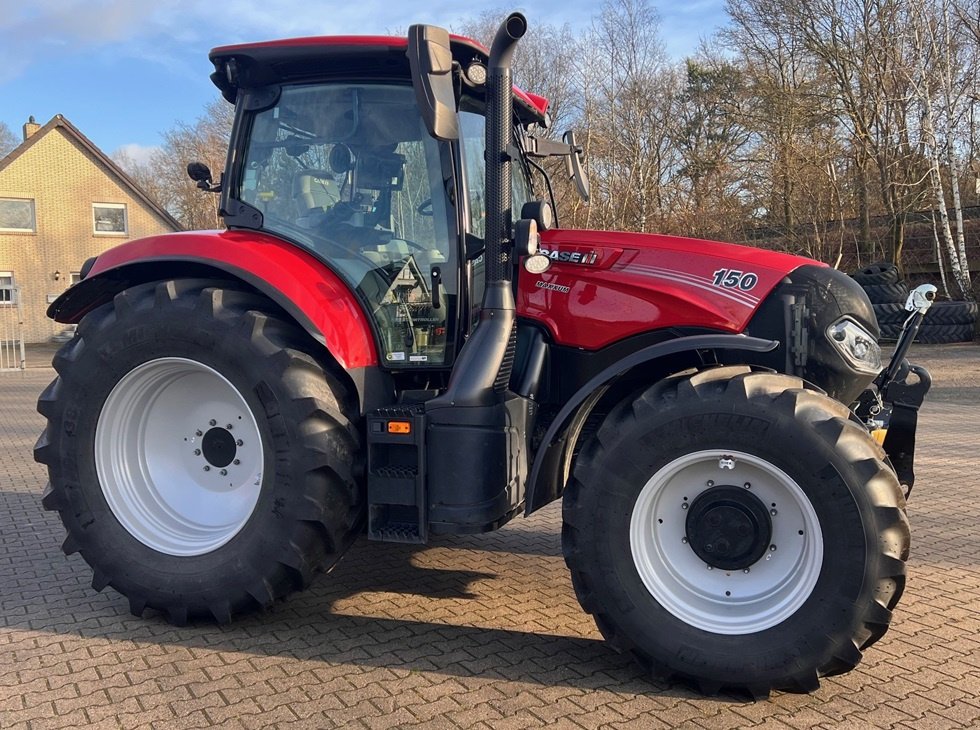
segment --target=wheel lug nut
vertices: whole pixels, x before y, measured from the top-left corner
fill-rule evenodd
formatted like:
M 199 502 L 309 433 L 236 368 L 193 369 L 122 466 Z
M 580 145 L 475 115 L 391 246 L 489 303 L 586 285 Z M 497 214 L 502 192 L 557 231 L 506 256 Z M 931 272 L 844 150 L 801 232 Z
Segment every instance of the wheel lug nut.
M 233 425 L 229 423 L 229 424 L 226 425 L 226 430 L 232 430 L 233 426 Z
M 685 537 L 681 539 L 683 544 L 687 544 L 688 542 L 688 538 Z
M 203 468 L 204 471 L 210 471 L 211 467 L 209 465 L 205 465 Z
M 686 503 L 682 503 L 681 508 L 684 510 L 688 509 L 689 505 Z
M 745 568 L 743 571 L 743 573 L 747 574 L 751 571 L 750 570 L 749 568 Z
M 709 487 L 713 487 L 715 483 L 714 482 L 713 480 L 707 480 L 706 485 Z
M 243 444 L 244 442 L 240 439 L 236 441 L 236 445 L 240 447 L 244 445 Z
M 776 516 L 778 513 L 776 509 L 772 509 L 771 508 L 770 513 L 772 516 Z
M 201 451 L 200 449 L 195 449 L 194 451 L 194 455 L 196 456 L 200 456 L 202 452 Z
M 234 459 L 233 462 L 234 465 L 240 465 L 240 463 L 241 463 L 239 459 Z
M 199 437 L 203 435 L 203 432 L 200 430 L 196 430 L 195 435 Z
M 769 546 L 769 550 L 772 551 L 776 551 L 777 547 L 774 543 Z
M 710 571 L 713 570 L 713 566 L 709 565 L 707 565 L 707 569 Z
M 749 482 L 745 482 L 743 486 L 744 486 L 745 489 L 750 489 L 751 487 L 751 483 Z
M 220 474 L 223 476 L 227 475 L 227 469 L 221 469 Z
M 209 424 L 211 427 L 216 426 L 216 422 L 217 423 L 215 419 L 210 419 Z

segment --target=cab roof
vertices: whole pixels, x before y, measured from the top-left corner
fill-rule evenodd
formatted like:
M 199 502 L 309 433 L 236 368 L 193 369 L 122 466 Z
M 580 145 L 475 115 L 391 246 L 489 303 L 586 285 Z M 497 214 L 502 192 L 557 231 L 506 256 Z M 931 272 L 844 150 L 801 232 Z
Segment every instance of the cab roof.
M 210 77 L 227 101 L 234 102 L 239 88 L 252 88 L 287 82 L 327 78 L 349 79 L 411 79 L 411 73 L 407 56 L 408 38 L 396 36 L 314 36 L 215 47 L 208 56 L 216 68 Z M 515 110 L 523 123 L 543 122 L 549 102 L 546 98 L 525 92 L 514 86 Z M 465 68 L 475 60 L 487 65 L 489 53 L 485 46 L 472 39 L 451 34 L 450 45 L 454 60 Z M 233 60 L 237 73 L 230 78 L 225 65 Z

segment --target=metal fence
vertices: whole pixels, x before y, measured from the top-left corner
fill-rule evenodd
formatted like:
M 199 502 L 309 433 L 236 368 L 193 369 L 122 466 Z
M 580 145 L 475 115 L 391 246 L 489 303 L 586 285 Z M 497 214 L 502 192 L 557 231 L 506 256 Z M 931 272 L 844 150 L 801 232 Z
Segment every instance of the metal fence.
M 19 371 L 25 369 L 26 361 L 23 334 L 24 327 L 21 313 L 20 292 L 18 288 L 10 286 L 0 286 L 0 372 L 7 371 Z

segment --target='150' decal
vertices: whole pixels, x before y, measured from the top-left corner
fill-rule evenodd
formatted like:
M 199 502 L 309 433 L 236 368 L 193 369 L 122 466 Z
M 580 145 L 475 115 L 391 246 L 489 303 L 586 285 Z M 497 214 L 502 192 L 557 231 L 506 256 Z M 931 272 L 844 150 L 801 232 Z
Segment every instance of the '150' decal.
M 720 287 L 748 291 L 754 288 L 758 282 L 758 278 L 757 274 L 750 272 L 744 272 L 737 270 L 721 269 L 714 272 L 712 285 Z

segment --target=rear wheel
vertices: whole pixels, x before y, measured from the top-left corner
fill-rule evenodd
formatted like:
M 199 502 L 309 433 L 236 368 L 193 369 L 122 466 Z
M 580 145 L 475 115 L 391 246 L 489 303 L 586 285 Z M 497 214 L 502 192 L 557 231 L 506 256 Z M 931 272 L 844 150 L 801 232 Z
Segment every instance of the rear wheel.
M 691 679 L 708 693 L 727 686 L 764 697 L 775 687 L 809 692 L 818 686 L 818 676 L 846 672 L 860 662 L 862 650 L 883 636 L 902 592 L 909 539 L 902 492 L 881 450 L 841 404 L 807 388 L 798 378 L 750 372 L 745 368 L 722 368 L 670 378 L 615 408 L 579 458 L 564 498 L 563 546 L 578 597 L 607 639 L 617 648 L 631 652 L 657 674 Z
M 43 505 L 58 510 L 69 534 L 63 547 L 68 554 L 78 550 L 94 570 L 93 587 L 111 586 L 128 597 L 134 614 L 148 607 L 164 611 L 175 624 L 205 614 L 225 623 L 235 612 L 271 604 L 275 599 L 307 585 L 316 570 L 330 567 L 352 542 L 362 518 L 363 505 L 352 473 L 359 440 L 347 414 L 354 412 L 344 385 L 304 350 L 304 333 L 274 314 L 268 302 L 256 295 L 215 287 L 209 282 L 179 280 L 134 287 L 85 317 L 76 336 L 54 358 L 58 376 L 40 397 L 38 407 L 49 422 L 35 449 L 35 458 L 48 466 L 50 479 Z

